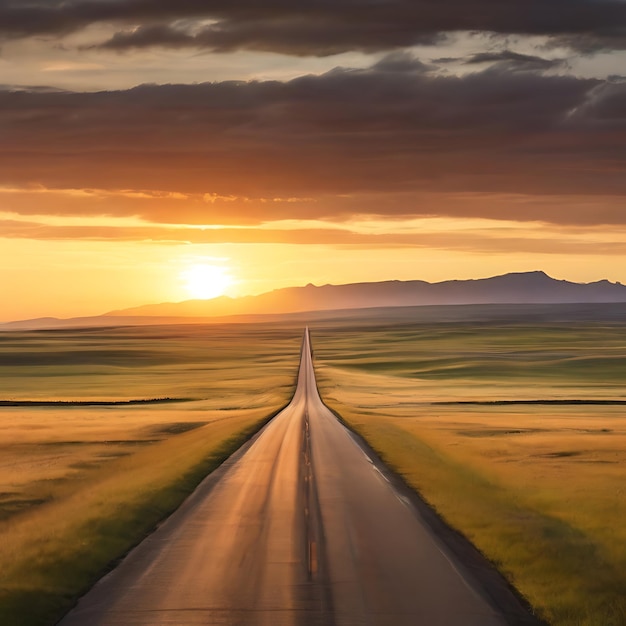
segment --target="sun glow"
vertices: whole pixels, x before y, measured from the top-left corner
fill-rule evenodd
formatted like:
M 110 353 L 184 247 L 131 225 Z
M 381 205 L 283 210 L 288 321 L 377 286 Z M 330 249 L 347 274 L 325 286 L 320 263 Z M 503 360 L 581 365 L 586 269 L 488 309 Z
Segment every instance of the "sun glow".
M 181 277 L 184 282 L 184 286 L 189 295 L 195 299 L 210 299 L 223 295 L 233 282 L 228 272 L 225 268 L 216 265 L 202 264 L 194 264 L 181 273 Z

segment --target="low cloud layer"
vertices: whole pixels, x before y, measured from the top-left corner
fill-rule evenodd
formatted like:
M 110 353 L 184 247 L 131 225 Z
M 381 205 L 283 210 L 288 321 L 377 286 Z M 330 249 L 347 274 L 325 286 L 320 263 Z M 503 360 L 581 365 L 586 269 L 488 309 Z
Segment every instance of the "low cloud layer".
M 363 211 L 379 214 L 426 213 L 418 194 L 457 194 L 462 193 L 626 197 L 626 83 L 583 79 L 520 70 L 513 72 L 499 65 L 460 77 L 433 75 L 422 63 L 403 53 L 394 53 L 367 70 L 337 69 L 320 76 L 305 76 L 286 82 L 228 82 L 191 85 L 144 85 L 125 91 L 82 93 L 44 90 L 0 89 L 0 186 L 42 185 L 48 188 L 144 189 L 214 197 L 214 202 L 188 203 L 183 219 L 208 223 L 227 218 L 235 205 L 243 220 L 301 217 L 332 217 L 355 196 Z M 626 220 L 624 212 L 611 207 L 566 215 L 562 208 L 544 216 L 549 221 L 613 223 Z M 156 197 L 143 214 L 152 220 L 172 210 Z M 373 208 L 361 200 L 370 196 L 383 199 Z M 436 209 L 446 215 L 460 208 L 447 209 L 444 203 Z
M 599 236 L 597 232 L 580 232 L 575 229 L 542 232 L 534 224 L 525 230 L 521 224 L 518 236 L 513 235 L 510 228 L 492 232 L 487 227 L 482 230 L 468 228 L 462 232 L 434 232 L 426 229 L 422 232 L 402 232 L 370 233 L 356 232 L 348 227 L 325 228 L 297 227 L 290 229 L 228 228 L 204 230 L 189 228 L 184 229 L 159 226 L 53 225 L 32 221 L 4 219 L 0 215 L 0 236 L 5 239 L 20 239 L 60 241 L 146 242 L 169 244 L 195 244 L 210 245 L 223 244 L 320 245 L 336 247 L 360 247 L 369 249 L 400 248 L 418 248 L 487 253 L 508 253 L 595 255 L 615 255 L 626 254 L 626 233 L 619 231 L 610 236 Z
M 240 0 L 176 0 L 0 0 L 0 36 L 13 39 L 38 35 L 62 36 L 83 29 L 92 24 L 113 24 L 119 31 L 103 46 L 122 50 L 147 46 L 192 47 L 221 51 L 246 49 L 275 51 L 288 54 L 321 56 L 354 50 L 369 52 L 387 50 L 436 41 L 442 34 L 463 31 L 477 31 L 510 34 L 547 36 L 556 44 L 563 44 L 587 52 L 611 49 L 626 49 L 626 3 L 622 0 L 412 0 L 309 0 L 305 2 L 290 0 Z

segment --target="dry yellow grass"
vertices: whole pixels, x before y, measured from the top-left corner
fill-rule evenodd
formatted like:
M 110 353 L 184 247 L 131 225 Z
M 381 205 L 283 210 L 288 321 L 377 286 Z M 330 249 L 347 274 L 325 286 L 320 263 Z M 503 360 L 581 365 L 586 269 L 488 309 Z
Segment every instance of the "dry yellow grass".
M 230 412 L 227 417 L 217 412 L 202 415 L 206 424 L 182 434 L 160 434 L 159 440 L 137 440 L 132 444 L 54 444 L 43 448 L 59 447 L 57 453 L 40 453 L 41 446 L 32 445 L 18 463 L 18 474 L 13 470 L 1 473 L 6 497 L 23 501 L 23 509 L 0 522 L 0 590 L 0 622 L 4 624 L 52 624 L 71 603 L 73 598 L 97 578 L 112 560 L 130 548 L 162 518 L 174 509 L 199 481 L 240 445 L 267 418 L 267 409 L 248 409 Z M 173 416 L 169 414 L 166 426 L 174 431 Z M 181 422 L 188 429 L 192 422 Z
M 101 330 L 44 334 L 32 333 L 0 336 L 0 374 L 4 373 L 0 399 L 122 400 L 161 397 L 200 398 L 179 403 L 102 406 L 70 406 L 0 407 L 0 624 L 11 626 L 42 626 L 55 623 L 67 608 L 118 558 L 180 504 L 196 485 L 290 398 L 297 366 L 300 330 L 247 327 L 219 327 Z M 14 355 L 22 367 L 6 367 Z M 125 345 L 122 365 L 118 362 L 121 344 Z M 83 360 L 93 360 L 93 366 L 79 365 Z
M 207 407 L 207 402 L 194 402 L 172 408 L 168 406 L 91 408 L 85 407 L 24 409 L 19 407 L 1 410 L 0 437 L 0 523 L 41 504 L 51 502 L 66 494 L 72 494 L 77 487 L 101 473 L 116 459 L 133 456 L 142 450 L 176 435 L 226 420 L 236 429 L 237 420 L 231 419 L 250 413 L 258 416 L 259 410 L 220 411 Z M 277 397 L 259 412 L 266 413 L 283 399 Z

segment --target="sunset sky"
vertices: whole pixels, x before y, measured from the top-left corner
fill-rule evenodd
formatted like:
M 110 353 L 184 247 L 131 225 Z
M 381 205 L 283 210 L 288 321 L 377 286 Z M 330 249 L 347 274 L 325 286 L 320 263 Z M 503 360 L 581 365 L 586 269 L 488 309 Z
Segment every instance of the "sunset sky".
M 541 269 L 557 278 L 586 282 L 605 278 L 626 283 L 626 0 L 113 0 L 0 0 L 0 321 L 33 317 L 90 315 L 146 303 L 205 297 L 224 291 L 231 296 L 259 293 L 283 286 L 395 279 L 445 280 Z M 203 292 L 198 283 L 205 279 L 216 287 Z

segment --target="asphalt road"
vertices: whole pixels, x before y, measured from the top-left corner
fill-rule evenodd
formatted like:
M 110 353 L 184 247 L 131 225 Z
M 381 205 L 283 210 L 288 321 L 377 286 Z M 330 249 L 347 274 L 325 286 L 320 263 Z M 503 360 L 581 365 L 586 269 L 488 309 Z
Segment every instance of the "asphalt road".
M 266 426 L 255 440 L 201 484 L 190 499 L 81 600 L 61 622 L 60 626 L 260 625 L 277 626 L 355 625 L 398 626 L 496 626 L 535 623 L 504 589 L 489 589 L 449 549 L 407 495 L 395 487 L 388 473 L 322 403 L 317 390 L 307 329 L 304 337 L 297 388 L 290 404 Z

